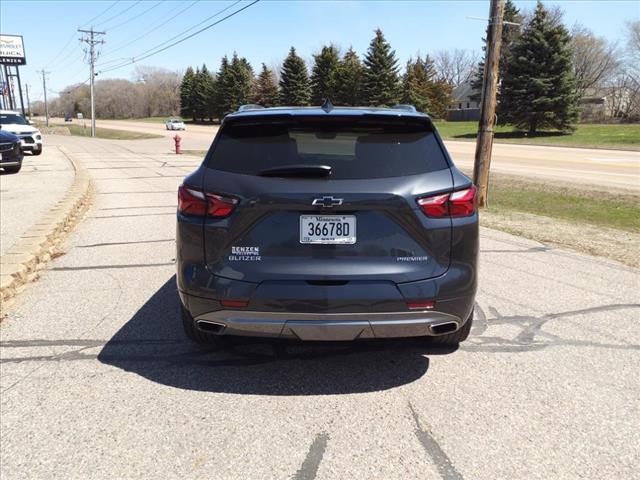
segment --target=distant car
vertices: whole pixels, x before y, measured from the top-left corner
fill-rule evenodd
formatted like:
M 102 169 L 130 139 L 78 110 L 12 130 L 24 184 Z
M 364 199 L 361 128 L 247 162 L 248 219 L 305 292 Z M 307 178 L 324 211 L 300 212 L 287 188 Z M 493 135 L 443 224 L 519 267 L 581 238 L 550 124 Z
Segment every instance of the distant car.
M 165 126 L 167 130 L 185 130 L 185 125 L 183 121 L 182 120 L 174 119 L 170 119 L 165 122 Z
M 0 110 L 0 124 L 3 130 L 18 136 L 21 142 L 22 151 L 28 151 L 35 155 L 40 155 L 43 150 L 43 143 L 42 136 L 39 130 L 33 126 L 19 113 L 15 111 L 5 110 Z
M 72 122 L 73 119 L 72 116 L 67 114 L 66 116 L 65 114 L 64 121 L 67 122 Z
M 23 153 L 21 147 L 21 142 L 19 137 L 13 134 L 3 130 L 0 130 L 0 168 L 4 169 L 5 173 L 13 174 L 19 172 L 21 168 L 23 159 Z

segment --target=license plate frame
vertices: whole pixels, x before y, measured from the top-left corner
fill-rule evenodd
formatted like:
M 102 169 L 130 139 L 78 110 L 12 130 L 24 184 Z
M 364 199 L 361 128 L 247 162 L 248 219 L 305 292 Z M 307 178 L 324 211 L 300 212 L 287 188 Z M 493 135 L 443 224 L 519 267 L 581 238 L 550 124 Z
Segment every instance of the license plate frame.
M 299 226 L 299 241 L 301 244 L 320 245 L 351 245 L 356 243 L 357 239 L 357 224 L 355 215 L 325 215 L 301 214 Z M 320 234 L 309 235 L 310 222 L 320 225 Z M 340 232 L 344 228 L 343 224 L 347 224 L 349 230 L 348 235 L 343 235 L 337 236 L 338 226 L 340 222 Z M 322 235 L 323 224 L 327 224 L 328 235 Z M 331 232 L 330 223 L 334 223 L 333 232 Z

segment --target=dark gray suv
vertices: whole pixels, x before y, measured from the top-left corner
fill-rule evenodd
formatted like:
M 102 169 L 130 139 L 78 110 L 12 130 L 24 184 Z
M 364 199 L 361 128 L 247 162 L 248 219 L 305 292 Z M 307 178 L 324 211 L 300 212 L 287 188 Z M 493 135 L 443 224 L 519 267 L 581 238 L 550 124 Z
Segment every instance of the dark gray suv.
M 455 345 L 467 338 L 471 327 L 477 282 L 478 226 L 475 186 L 453 164 L 430 118 L 405 105 L 389 108 L 345 108 L 326 105 L 320 108 L 263 108 L 248 105 L 225 118 L 201 166 L 185 179 L 178 192 L 177 235 L 177 282 L 182 304 L 182 319 L 187 336 L 198 342 L 216 342 L 233 335 L 312 340 L 349 340 L 371 338 L 427 336 L 437 343 Z

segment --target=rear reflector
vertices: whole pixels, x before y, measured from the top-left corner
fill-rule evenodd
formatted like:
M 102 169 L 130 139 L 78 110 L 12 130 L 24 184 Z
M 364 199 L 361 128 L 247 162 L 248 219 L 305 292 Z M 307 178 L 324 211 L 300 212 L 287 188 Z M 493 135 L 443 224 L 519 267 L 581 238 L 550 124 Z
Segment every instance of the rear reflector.
M 447 217 L 463 217 L 472 215 L 476 212 L 477 205 L 476 186 L 472 186 L 466 189 L 443 194 L 418 198 L 417 202 L 424 214 L 430 217 L 440 218 Z
M 425 310 L 434 309 L 435 307 L 435 300 L 426 300 L 428 301 L 423 301 L 407 302 L 407 305 L 410 310 Z
M 181 214 L 192 216 L 205 216 L 215 218 L 224 218 L 231 214 L 238 202 L 237 199 L 209 193 L 204 193 L 200 191 L 181 185 L 178 190 L 178 209 Z
M 220 300 L 221 305 L 228 308 L 245 308 L 249 305 L 249 300 L 238 300 L 222 299 L 224 300 Z

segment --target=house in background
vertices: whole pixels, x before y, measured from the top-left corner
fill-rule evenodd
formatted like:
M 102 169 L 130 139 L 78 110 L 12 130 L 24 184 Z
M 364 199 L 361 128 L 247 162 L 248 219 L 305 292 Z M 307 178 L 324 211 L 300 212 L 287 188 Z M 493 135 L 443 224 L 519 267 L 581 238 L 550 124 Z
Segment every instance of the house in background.
M 451 102 L 447 114 L 447 121 L 475 121 L 480 119 L 480 92 L 472 87 L 470 80 L 462 83 L 453 89 Z

